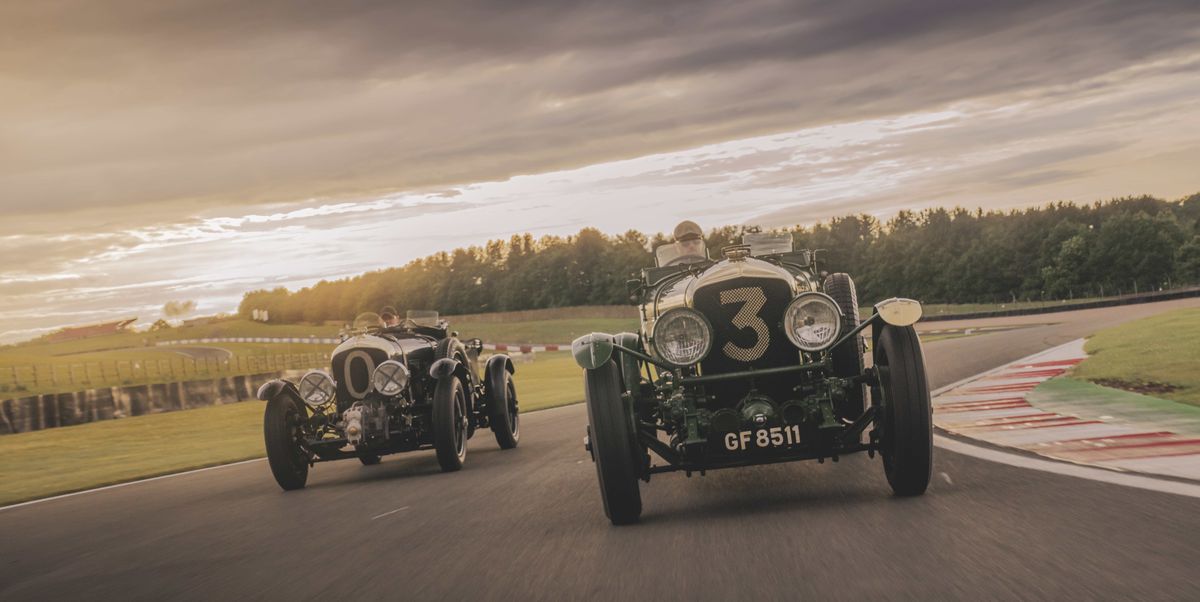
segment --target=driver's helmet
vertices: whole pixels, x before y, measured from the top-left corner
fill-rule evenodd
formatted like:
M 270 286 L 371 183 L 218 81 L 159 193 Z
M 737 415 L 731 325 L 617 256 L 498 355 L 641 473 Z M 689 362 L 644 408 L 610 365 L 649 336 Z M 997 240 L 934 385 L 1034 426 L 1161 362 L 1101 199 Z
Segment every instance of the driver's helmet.
M 700 226 L 694 222 L 689 220 L 685 220 L 677 225 L 674 230 L 674 235 L 675 243 L 679 251 L 679 256 L 697 256 L 702 257 L 706 256 L 705 244 L 703 238 L 703 232 Z

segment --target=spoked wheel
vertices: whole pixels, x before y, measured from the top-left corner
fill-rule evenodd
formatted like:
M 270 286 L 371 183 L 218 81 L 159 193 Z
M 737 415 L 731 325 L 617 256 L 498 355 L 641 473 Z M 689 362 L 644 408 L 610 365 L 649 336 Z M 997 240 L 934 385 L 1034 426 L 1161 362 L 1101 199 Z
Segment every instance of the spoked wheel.
M 269 466 L 279 486 L 286 491 L 300 489 L 305 486 L 309 470 L 309 457 L 301 445 L 303 437 L 303 422 L 306 417 L 306 411 L 302 404 L 287 391 L 283 391 L 267 402 L 264 418 L 264 437 Z
M 611 360 L 598 368 L 585 371 L 585 395 L 589 419 L 589 438 L 594 462 L 596 467 L 605 514 L 615 526 L 638 522 L 642 508 L 631 419 L 624 407 L 621 394 L 621 377 L 616 363 Z
M 452 375 L 439 380 L 436 386 L 432 411 L 434 442 L 437 459 L 443 472 L 448 472 L 460 470 L 466 457 L 468 432 L 468 418 L 465 394 L 460 380 Z
M 500 449 L 511 449 L 517 446 L 520 438 L 519 427 L 519 409 L 517 397 L 511 374 L 506 369 L 499 369 L 487 377 L 492 381 L 488 383 L 492 398 L 490 402 L 490 425 Z
M 378 465 L 381 461 L 381 457 L 378 455 L 368 455 L 366 456 L 359 456 L 360 462 L 365 466 L 369 466 Z
M 879 391 L 882 395 L 882 419 L 880 427 L 880 449 L 887 479 L 894 493 L 899 496 L 912 496 L 924 494 L 930 480 L 932 465 L 932 411 L 923 355 L 915 328 L 884 325 L 879 336 L 874 358 L 879 377 Z

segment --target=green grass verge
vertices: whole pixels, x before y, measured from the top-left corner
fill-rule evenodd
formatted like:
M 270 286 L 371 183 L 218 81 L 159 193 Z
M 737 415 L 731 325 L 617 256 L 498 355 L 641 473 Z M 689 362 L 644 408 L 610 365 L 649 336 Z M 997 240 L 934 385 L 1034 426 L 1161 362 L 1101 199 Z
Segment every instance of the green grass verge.
M 262 436 L 263 402 L 248 401 L 234 404 L 106 421 L 0 437 L 0 506 L 65 493 L 264 456 Z M 567 352 L 536 354 L 533 361 L 517 362 L 515 378 L 524 412 L 582 401 L 582 372 Z
M 1177 402 L 1200 405 L 1200 336 L 1200 307 L 1172 311 L 1100 331 L 1087 341 L 1085 348 L 1090 357 L 1080 364 L 1073 373 L 1075 377 L 1098 383 L 1132 390 Z
M 0 505 L 203 467 L 229 463 L 263 456 L 262 423 L 263 404 L 257 401 L 99 422 L 0 437 Z

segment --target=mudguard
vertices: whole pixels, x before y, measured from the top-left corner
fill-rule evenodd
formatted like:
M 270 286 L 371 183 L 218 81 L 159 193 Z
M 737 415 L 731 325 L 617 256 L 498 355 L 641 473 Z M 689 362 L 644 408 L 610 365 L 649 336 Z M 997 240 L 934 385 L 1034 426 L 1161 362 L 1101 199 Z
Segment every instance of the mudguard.
M 615 341 L 613 335 L 602 333 L 592 333 L 580 337 L 571 343 L 571 351 L 575 360 L 579 366 L 587 370 L 592 370 L 598 368 L 609 360 L 614 352 Z
M 515 374 L 515 368 L 510 356 L 503 354 L 497 354 L 489 357 L 485 365 L 484 373 L 486 377 L 490 377 L 494 370 L 502 369 L 507 370 L 509 374 Z
M 439 379 L 456 374 L 465 379 L 467 378 L 464 365 L 456 359 L 447 357 L 439 359 L 432 364 L 429 370 L 430 377 L 434 379 Z
M 503 372 L 507 371 L 510 374 L 515 374 L 515 369 L 512 361 L 509 356 L 502 354 L 498 354 L 490 357 L 485 364 L 484 376 L 485 398 L 490 405 L 497 397 L 497 390 L 502 386 L 503 380 Z M 507 391 L 503 391 L 499 393 L 502 397 L 507 395 Z
M 289 381 L 281 379 L 275 379 L 263 384 L 258 390 L 256 395 L 258 399 L 265 401 L 271 400 L 282 392 L 286 390 L 290 391 L 297 399 L 300 399 L 298 390 L 295 385 Z
M 621 369 L 622 378 L 626 391 L 631 392 L 638 390 L 641 379 L 639 362 L 637 358 L 627 353 L 620 353 L 618 359 Z M 628 349 L 641 351 L 640 338 L 637 333 L 624 332 L 614 336 L 615 345 Z

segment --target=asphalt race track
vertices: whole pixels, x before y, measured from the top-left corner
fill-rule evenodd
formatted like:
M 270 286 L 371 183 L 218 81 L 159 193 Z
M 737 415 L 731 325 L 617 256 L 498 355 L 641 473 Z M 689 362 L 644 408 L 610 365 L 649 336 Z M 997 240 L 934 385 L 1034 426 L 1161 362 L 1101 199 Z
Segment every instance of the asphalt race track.
M 602 514 L 593 467 L 582 446 L 586 413 L 579 405 L 524 415 L 520 448 L 501 453 L 487 431 L 473 438 L 464 471 L 441 475 L 431 451 L 390 457 L 374 468 L 347 461 L 316 466 L 305 491 L 281 493 L 262 460 L 48 501 L 0 511 L 0 600 L 49 599 L 616 599 L 971 599 L 1200 599 L 1200 500 L 1013 467 L 936 449 L 933 484 L 924 498 L 892 498 L 878 462 L 861 455 L 826 464 L 804 463 L 716 472 L 703 478 L 661 474 L 642 488 L 645 511 L 640 526 L 612 528 Z M 1182 301 L 986 321 L 987 323 L 1055 323 L 929 343 L 926 352 L 933 387 L 944 385 L 1116 323 L 1178 307 L 1200 305 L 1200 300 Z

